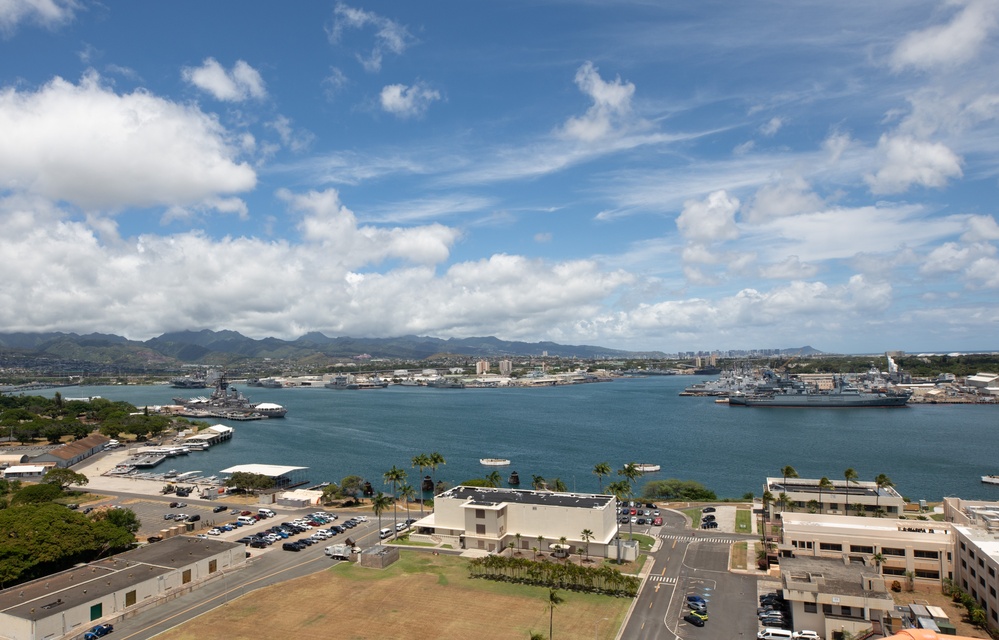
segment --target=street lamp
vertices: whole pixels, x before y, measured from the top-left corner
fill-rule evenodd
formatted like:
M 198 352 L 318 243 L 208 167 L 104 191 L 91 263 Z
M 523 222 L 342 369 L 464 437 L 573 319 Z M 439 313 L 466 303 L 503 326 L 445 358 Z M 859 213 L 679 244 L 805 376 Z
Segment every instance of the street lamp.
M 594 628 L 594 640 L 597 640 L 598 627 L 602 621 L 605 621 L 609 619 L 608 617 L 604 617 L 597 621 L 596 622 Z

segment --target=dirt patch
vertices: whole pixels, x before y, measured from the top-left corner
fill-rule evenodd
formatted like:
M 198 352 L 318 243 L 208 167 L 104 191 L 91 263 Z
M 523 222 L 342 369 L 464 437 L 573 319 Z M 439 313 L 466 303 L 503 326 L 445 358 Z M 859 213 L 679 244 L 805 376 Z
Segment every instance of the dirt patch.
M 158 637 L 163 640 L 207 640 L 258 637 L 261 630 L 269 628 L 280 619 L 280 636 L 343 639 L 405 638 L 409 640 L 435 640 L 439 638 L 474 638 L 478 640 L 524 640 L 532 631 L 548 633 L 549 615 L 546 605 L 548 589 L 468 578 L 467 562 L 459 558 L 403 551 L 403 559 L 384 571 L 343 564 L 329 570 L 251 593 Z M 613 638 L 630 604 L 628 599 L 560 591 L 565 600 L 554 612 L 554 636 L 561 638 Z
M 949 617 L 951 623 L 957 627 L 957 635 L 975 638 L 989 638 L 988 634 L 967 621 L 967 611 L 964 606 L 954 603 L 950 597 L 938 592 L 906 592 L 891 593 L 896 604 L 904 606 L 911 604 L 917 604 L 937 606 L 943 609 Z

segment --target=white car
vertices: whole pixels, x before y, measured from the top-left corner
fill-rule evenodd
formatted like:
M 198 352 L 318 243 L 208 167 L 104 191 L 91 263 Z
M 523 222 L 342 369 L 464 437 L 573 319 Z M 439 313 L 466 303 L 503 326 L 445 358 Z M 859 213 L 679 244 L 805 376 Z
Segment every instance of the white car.
M 360 522 L 367 522 L 368 520 L 368 518 L 367 517 L 362 515 L 363 516 L 356 516 L 356 520 Z
M 222 534 L 221 530 L 217 528 L 211 528 L 207 533 L 212 536 L 218 536 Z
M 194 537 L 201 539 L 208 539 L 208 537 L 207 535 L 202 533 L 203 534 L 198 534 Z
M 793 633 L 792 638 L 799 640 L 821 640 L 821 637 L 815 631 L 809 630 L 802 630 Z

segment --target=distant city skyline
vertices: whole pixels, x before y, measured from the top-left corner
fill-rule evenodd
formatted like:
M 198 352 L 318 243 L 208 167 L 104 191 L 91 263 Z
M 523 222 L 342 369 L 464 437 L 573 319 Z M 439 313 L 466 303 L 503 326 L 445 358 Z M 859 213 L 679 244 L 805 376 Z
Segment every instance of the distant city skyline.
M 113 333 L 140 340 L 183 329 L 232 329 L 251 337 L 292 339 L 313 330 L 332 336 L 483 336 L 667 353 L 740 349 L 749 344 L 810 344 L 834 353 L 987 351 L 999 328 L 999 77 L 998 0 L 771 1 L 762 3 L 498 2 L 269 3 L 258 0 L 150 4 L 80 0 L 16 0 L 0 4 L 0 229 L 0 332 L 60 331 Z

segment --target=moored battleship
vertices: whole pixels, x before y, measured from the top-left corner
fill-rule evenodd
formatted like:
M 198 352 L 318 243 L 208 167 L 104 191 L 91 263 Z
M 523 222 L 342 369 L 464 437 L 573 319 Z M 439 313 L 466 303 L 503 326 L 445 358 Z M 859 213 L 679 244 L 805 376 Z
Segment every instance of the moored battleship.
M 229 419 L 240 420 L 284 417 L 288 411 L 283 406 L 273 403 L 253 403 L 245 396 L 240 393 L 235 387 L 231 387 L 223 373 L 216 380 L 212 395 L 208 398 L 202 397 L 187 399 L 175 396 L 174 401 L 186 409 L 212 416 Z
M 905 391 L 883 390 L 864 391 L 837 378 L 833 389 L 820 391 L 811 388 L 799 381 L 781 379 L 772 384 L 763 386 L 749 394 L 735 393 L 729 396 L 729 406 L 797 408 L 858 408 L 881 407 L 906 407 L 912 392 Z

